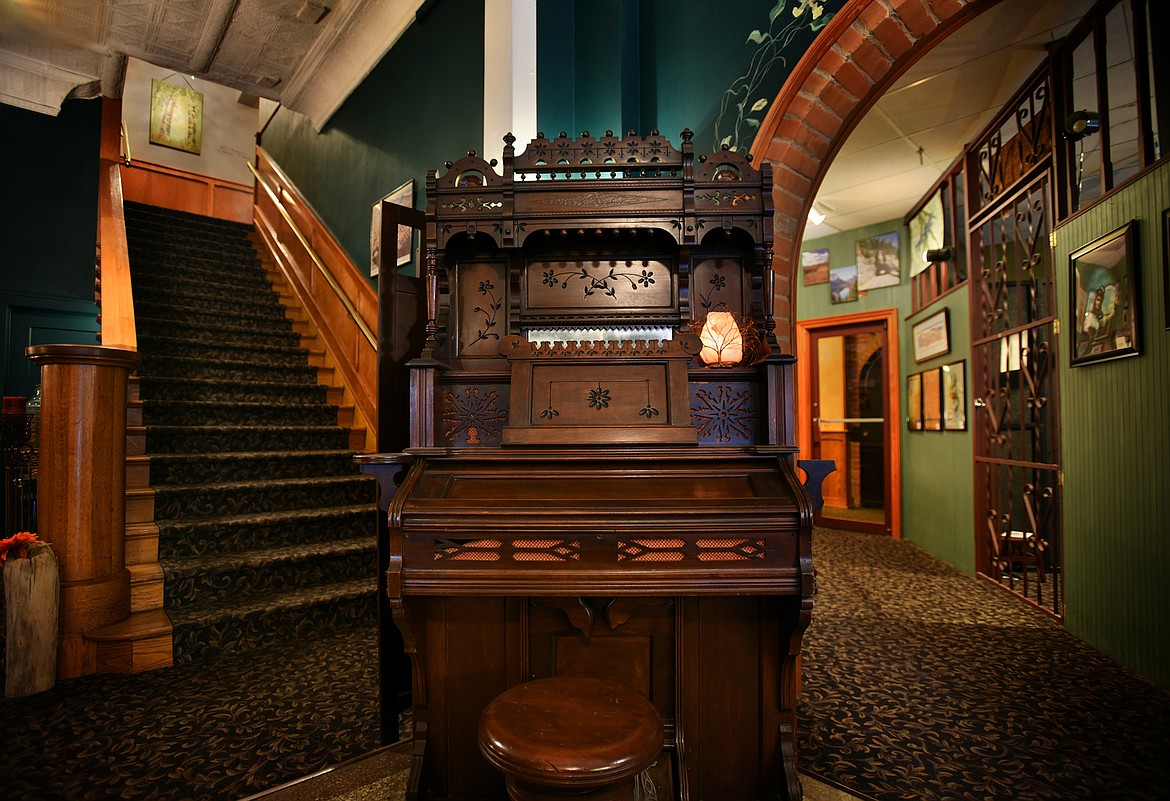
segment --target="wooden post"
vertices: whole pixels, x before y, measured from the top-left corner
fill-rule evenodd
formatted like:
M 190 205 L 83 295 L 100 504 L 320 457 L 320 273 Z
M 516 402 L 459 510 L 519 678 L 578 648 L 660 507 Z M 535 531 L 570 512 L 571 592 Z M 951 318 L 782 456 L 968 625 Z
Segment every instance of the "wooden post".
M 35 345 L 26 349 L 27 356 L 41 367 L 42 400 L 40 464 L 38 478 L 38 535 L 52 546 L 60 562 L 60 601 L 58 678 L 70 678 L 97 671 L 96 646 L 83 638 L 86 631 L 123 620 L 130 614 L 130 574 L 126 568 L 124 547 L 125 505 L 126 404 L 128 376 L 141 360 L 136 351 L 85 345 Z

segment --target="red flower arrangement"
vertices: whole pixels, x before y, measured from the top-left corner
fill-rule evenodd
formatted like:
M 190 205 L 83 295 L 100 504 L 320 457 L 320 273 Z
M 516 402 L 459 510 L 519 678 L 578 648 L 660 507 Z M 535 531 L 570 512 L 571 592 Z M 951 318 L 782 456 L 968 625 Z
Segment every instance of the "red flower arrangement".
M 29 532 L 18 532 L 10 537 L 0 540 L 0 565 L 11 555 L 15 558 L 28 558 L 33 547 L 41 542 L 38 538 L 37 534 Z

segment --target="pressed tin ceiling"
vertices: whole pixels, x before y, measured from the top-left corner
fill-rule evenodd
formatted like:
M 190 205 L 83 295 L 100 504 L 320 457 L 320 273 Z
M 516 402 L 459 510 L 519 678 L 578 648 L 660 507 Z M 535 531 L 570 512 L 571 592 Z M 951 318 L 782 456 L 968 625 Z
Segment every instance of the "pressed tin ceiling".
M 56 115 L 62 102 L 69 96 L 119 96 L 127 56 L 236 89 L 245 94 L 272 99 L 309 116 L 318 130 L 414 19 L 422 0 L 0 0 L 0 102 Z

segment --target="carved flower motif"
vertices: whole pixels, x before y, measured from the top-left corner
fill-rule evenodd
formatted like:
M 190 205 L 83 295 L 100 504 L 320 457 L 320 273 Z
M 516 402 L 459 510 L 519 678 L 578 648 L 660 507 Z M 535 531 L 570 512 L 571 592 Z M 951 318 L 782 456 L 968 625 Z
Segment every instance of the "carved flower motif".
M 610 392 L 599 385 L 596 389 L 591 389 L 588 398 L 588 404 L 591 408 L 595 408 L 599 411 L 609 406 L 611 399 Z

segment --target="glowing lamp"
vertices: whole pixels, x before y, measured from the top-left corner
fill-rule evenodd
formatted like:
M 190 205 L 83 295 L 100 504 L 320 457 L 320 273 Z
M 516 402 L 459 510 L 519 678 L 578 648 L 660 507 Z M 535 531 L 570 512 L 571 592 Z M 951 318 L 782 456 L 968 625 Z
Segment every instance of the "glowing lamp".
M 700 334 L 700 339 L 703 346 L 699 356 L 705 364 L 713 366 L 732 366 L 739 363 L 743 357 L 743 337 L 732 313 L 727 311 L 710 311 L 707 316 Z

